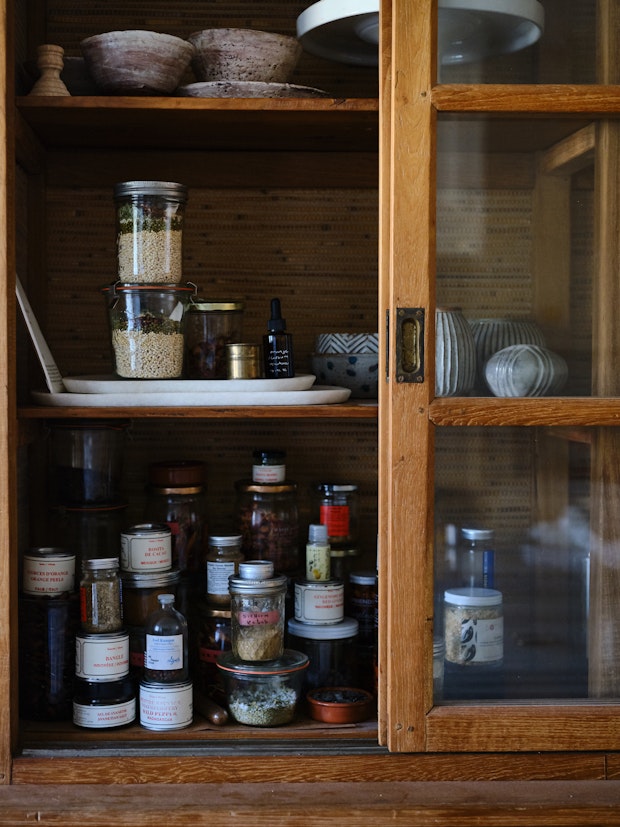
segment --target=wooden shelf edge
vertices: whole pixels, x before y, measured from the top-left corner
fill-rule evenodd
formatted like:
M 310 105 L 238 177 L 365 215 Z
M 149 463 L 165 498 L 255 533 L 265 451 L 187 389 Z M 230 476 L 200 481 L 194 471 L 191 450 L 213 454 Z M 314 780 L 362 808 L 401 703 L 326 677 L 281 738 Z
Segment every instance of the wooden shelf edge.
M 620 424 L 620 398 L 562 397 L 518 398 L 473 397 L 468 398 L 445 397 L 433 399 L 429 407 L 429 418 L 437 426 L 457 427 L 492 426 L 572 426 L 577 427 L 594 426 L 616 426 Z
M 449 112 L 467 112 L 537 114 L 569 114 L 584 113 L 607 115 L 620 114 L 620 86 L 612 85 L 603 85 L 487 84 L 483 85 L 465 84 L 448 84 L 435 86 L 431 92 L 431 99 L 434 106 L 438 111 Z
M 247 419 L 347 419 L 376 420 L 378 416 L 378 406 L 376 402 L 359 401 L 326 405 L 208 407 L 112 407 L 61 407 L 25 406 L 17 409 L 18 420 L 92 418 L 175 419 L 217 419 L 224 420 Z

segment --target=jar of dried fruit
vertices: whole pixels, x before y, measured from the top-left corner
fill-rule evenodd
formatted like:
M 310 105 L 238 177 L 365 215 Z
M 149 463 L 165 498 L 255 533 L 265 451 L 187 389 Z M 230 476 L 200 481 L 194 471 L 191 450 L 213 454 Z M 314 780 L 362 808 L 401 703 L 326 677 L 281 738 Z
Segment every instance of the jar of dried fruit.
M 227 363 L 226 344 L 242 342 L 242 320 L 243 302 L 236 300 L 210 300 L 195 298 L 188 307 L 185 338 L 186 351 L 185 356 L 185 375 L 190 379 L 227 379 Z
M 254 483 L 246 480 L 236 482 L 237 502 L 237 525 L 242 538 L 241 550 L 246 559 L 265 560 L 271 561 L 278 572 L 290 572 L 298 569 L 300 560 L 299 537 L 299 526 L 296 483 L 292 482 L 269 484 Z

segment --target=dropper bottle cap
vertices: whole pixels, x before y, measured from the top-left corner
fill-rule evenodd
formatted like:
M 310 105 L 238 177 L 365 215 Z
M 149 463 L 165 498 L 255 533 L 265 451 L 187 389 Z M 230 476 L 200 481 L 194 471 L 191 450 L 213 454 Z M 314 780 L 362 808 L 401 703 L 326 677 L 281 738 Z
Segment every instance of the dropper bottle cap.
M 281 332 L 286 330 L 286 320 L 282 318 L 280 298 L 271 298 L 271 317 L 268 322 L 268 330 L 271 332 Z
M 328 535 L 327 526 L 322 524 L 309 524 L 309 536 L 308 540 L 310 544 L 319 545 L 328 545 Z

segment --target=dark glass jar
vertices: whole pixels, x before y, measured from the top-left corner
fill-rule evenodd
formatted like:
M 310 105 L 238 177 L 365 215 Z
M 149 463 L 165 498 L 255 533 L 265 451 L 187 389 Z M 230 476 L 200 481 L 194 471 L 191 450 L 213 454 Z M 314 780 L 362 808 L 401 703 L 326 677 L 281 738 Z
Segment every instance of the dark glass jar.
M 353 484 L 318 483 L 314 484 L 314 510 L 316 518 L 312 521 L 327 525 L 330 546 L 334 549 L 351 549 L 357 547 L 358 517 L 358 486 Z
M 75 695 L 73 701 L 73 723 L 78 726 L 91 729 L 100 729 L 115 728 L 133 723 L 136 716 L 136 699 L 134 687 L 130 677 L 126 676 L 117 680 L 100 682 L 96 681 L 90 681 L 77 678 L 75 682 Z
M 348 601 L 348 614 L 359 622 L 359 639 L 361 643 L 373 644 L 376 639 L 375 617 L 377 604 L 377 576 L 375 572 L 369 571 L 357 571 L 350 574 L 350 589 Z
M 344 618 L 341 622 L 328 625 L 312 625 L 290 618 L 287 625 L 287 645 L 305 653 L 309 658 L 309 665 L 305 675 L 305 685 L 307 689 L 331 686 L 359 686 L 355 645 L 358 633 L 358 622 L 351 618 Z
M 19 679 L 20 713 L 25 719 L 54 721 L 71 719 L 72 702 L 75 674 L 75 637 L 79 629 L 79 599 L 76 593 L 59 597 L 19 596 Z
M 200 582 L 196 581 L 196 588 L 204 593 L 204 577 L 207 537 L 207 510 L 205 481 L 206 469 L 204 462 L 191 460 L 152 463 L 149 467 L 148 474 L 149 482 L 145 512 L 145 520 L 157 523 L 166 523 L 170 528 L 172 536 L 172 567 L 179 570 L 182 575 L 190 573 L 200 575 Z
M 236 483 L 237 501 L 237 523 L 242 539 L 242 551 L 246 559 L 272 561 L 275 571 L 284 572 L 297 571 L 300 562 L 298 508 L 297 501 L 297 485 L 293 482 L 278 484 L 258 484 L 243 480 Z
M 209 300 L 197 298 L 189 304 L 186 322 L 185 341 L 185 375 L 190 379 L 227 379 L 227 360 L 226 345 L 242 341 L 242 319 L 243 303 L 235 300 Z
M 213 695 L 215 689 L 223 694 L 224 686 L 220 671 L 217 668 L 217 658 L 222 652 L 231 651 L 231 609 L 212 608 L 204 606 L 201 612 L 198 626 L 197 645 L 198 649 L 196 686 L 205 694 Z

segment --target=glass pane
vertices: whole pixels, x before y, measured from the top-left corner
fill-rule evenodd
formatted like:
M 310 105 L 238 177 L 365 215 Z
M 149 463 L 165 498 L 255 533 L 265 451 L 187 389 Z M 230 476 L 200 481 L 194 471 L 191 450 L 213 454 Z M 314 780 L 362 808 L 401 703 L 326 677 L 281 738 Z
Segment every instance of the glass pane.
M 613 517 L 604 506 L 605 497 L 594 477 L 603 474 L 608 455 L 605 431 L 540 428 L 442 428 L 436 430 L 435 632 L 438 644 L 445 643 L 444 700 L 501 698 L 520 699 L 618 697 L 617 670 L 614 665 L 612 634 L 618 610 L 608 568 L 614 557 Z
M 441 83 L 564 83 L 587 84 L 595 82 L 597 5 L 595 0 L 573 0 L 568 6 L 564 0 L 438 0 L 438 76 Z M 606 32 L 611 38 L 613 26 Z
M 607 308 L 616 290 L 618 252 L 607 227 L 620 209 L 620 185 L 613 171 L 613 158 L 620 145 L 619 123 L 569 119 L 497 120 L 443 116 L 438 125 L 437 200 L 437 308 L 445 312 L 459 309 L 471 328 L 476 348 L 476 378 L 455 382 L 451 347 L 463 348 L 450 339 L 453 317 L 438 318 L 437 396 L 620 396 L 620 382 L 606 367 L 615 363 L 617 328 Z

